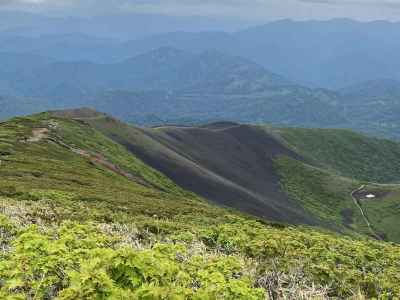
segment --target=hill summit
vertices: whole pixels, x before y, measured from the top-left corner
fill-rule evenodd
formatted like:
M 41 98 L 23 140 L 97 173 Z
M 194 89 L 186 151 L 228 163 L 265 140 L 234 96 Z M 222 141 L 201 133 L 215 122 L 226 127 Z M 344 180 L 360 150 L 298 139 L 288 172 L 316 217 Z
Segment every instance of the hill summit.
M 398 237 L 396 211 L 387 209 L 396 203 L 397 184 L 383 185 L 361 181 L 361 176 L 375 177 L 381 174 L 381 181 L 397 180 L 395 173 L 378 171 L 390 163 L 375 154 L 387 150 L 396 158 L 400 146 L 395 143 L 366 137 L 346 131 L 279 129 L 224 122 L 197 127 L 171 127 L 141 128 L 125 124 L 107 115 L 86 109 L 59 111 L 12 119 L 0 124 L 0 228 L 2 250 L 0 264 L 0 298 L 83 299 L 105 298 L 112 299 L 214 299 L 222 296 L 227 299 L 263 299 L 279 294 L 289 298 L 342 297 L 396 297 L 400 295 L 399 276 L 397 269 L 399 246 L 382 239 L 395 241 Z M 347 169 L 352 154 L 367 146 L 371 153 L 367 158 L 375 165 L 363 165 L 364 172 L 358 172 L 356 163 Z M 328 155 L 333 142 L 350 149 L 345 157 Z M 327 141 L 316 154 L 308 151 L 321 136 Z M 385 222 L 379 222 L 375 212 L 386 211 Z M 375 194 L 374 200 L 366 200 L 365 195 Z M 332 159 L 344 162 L 337 165 Z

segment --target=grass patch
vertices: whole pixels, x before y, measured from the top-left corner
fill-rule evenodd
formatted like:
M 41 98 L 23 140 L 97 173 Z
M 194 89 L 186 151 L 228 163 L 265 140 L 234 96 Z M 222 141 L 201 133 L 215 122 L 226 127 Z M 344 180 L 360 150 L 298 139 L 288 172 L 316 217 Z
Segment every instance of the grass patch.
M 367 199 L 361 201 L 361 204 L 365 211 L 368 218 L 376 231 L 384 237 L 385 239 L 399 243 L 400 241 L 400 233 L 398 229 L 400 226 L 400 221 L 399 217 L 400 213 L 400 189 L 397 185 L 389 186 L 369 185 L 366 189 L 373 194 L 378 194 L 382 193 L 382 195 L 374 199 L 367 200 Z
M 303 156 L 311 163 L 317 166 L 333 171 L 342 176 L 359 180 L 382 183 L 396 182 L 400 182 L 400 144 L 396 142 L 388 140 L 369 137 L 347 130 L 327 129 L 281 128 L 283 129 L 268 129 L 278 134 L 297 152 Z
M 361 185 L 358 181 L 346 179 L 332 174 L 290 158 L 283 156 L 275 160 L 275 164 L 281 178 L 282 189 L 288 193 L 295 202 L 300 203 L 305 210 L 319 219 L 323 225 L 343 231 L 353 230 L 357 232 L 366 233 L 368 232 L 363 221 L 359 210 L 355 205 L 350 195 L 352 191 Z

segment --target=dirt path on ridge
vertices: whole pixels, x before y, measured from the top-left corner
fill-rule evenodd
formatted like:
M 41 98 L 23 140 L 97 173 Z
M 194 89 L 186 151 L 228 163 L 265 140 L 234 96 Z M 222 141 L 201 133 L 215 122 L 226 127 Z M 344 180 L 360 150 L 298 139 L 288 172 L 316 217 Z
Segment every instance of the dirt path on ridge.
M 361 185 L 360 187 L 352 191 L 350 195 L 353 200 L 355 204 L 359 209 L 366 224 L 370 232 L 376 239 L 381 240 L 383 239 L 375 232 L 362 207 L 359 200 L 355 197 L 355 194 L 363 190 L 366 186 L 367 185 Z
M 47 128 L 34 128 L 32 131 L 32 135 L 27 140 L 27 142 L 33 143 L 34 142 L 38 142 L 44 139 L 48 138 L 49 134 L 49 129 Z

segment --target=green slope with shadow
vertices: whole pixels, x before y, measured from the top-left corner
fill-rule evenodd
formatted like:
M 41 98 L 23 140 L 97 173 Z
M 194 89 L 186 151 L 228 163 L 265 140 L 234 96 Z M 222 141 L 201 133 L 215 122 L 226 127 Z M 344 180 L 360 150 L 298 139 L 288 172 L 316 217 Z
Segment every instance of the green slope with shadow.
M 184 189 L 189 190 L 220 205 L 234 208 L 267 219 L 284 222 L 314 224 L 319 223 L 310 215 L 306 214 L 302 207 L 287 197 L 286 193 L 281 190 L 279 177 L 275 169 L 273 159 L 279 155 L 286 155 L 301 160 L 301 157 L 261 130 L 256 127 L 231 123 L 223 123 L 200 127 L 162 127 L 150 129 L 144 129 L 130 126 L 105 116 L 101 118 L 80 118 L 116 142 L 124 146 L 135 155 L 149 165 L 166 175 Z
M 0 124 L 0 229 L 2 250 L 0 254 L 0 298 L 76 299 L 87 298 L 108 298 L 143 299 L 143 294 L 155 298 L 214 299 L 221 295 L 226 299 L 264 299 L 268 295 L 281 295 L 290 299 L 307 298 L 394 298 L 400 295 L 398 264 L 400 247 L 391 243 L 374 241 L 366 236 L 353 233 L 345 236 L 322 229 L 271 223 L 210 204 L 191 192 L 183 189 L 162 173 L 148 165 L 124 146 L 101 133 L 107 129 L 111 137 L 112 127 L 123 131 L 115 137 L 135 138 L 148 148 L 165 142 L 173 153 L 185 150 L 166 142 L 178 128 L 162 128 L 145 130 L 124 125 L 105 115 L 85 109 L 60 113 L 46 113 L 29 117 L 17 118 Z M 287 196 L 286 201 L 298 205 L 305 216 L 312 216 L 326 228 L 334 209 L 321 215 L 321 211 L 341 204 L 341 200 L 331 195 L 341 196 L 353 183 L 338 177 L 334 185 L 327 185 L 334 175 L 311 166 L 272 135 L 266 135 L 258 128 L 228 123 L 220 123 L 200 128 L 187 128 L 178 136 L 193 144 L 198 136 L 212 143 L 198 150 L 189 148 L 178 155 L 199 160 L 208 147 L 221 157 L 225 153 L 229 163 L 234 163 L 242 157 L 232 155 L 223 145 L 213 146 L 218 140 L 207 136 L 214 134 L 227 142 L 234 138 L 244 143 L 241 154 L 252 154 L 260 164 L 267 162 L 272 164 L 270 178 L 277 176 L 282 187 L 277 191 Z M 201 161 L 204 166 L 217 172 L 220 160 Z M 159 146 L 152 149 L 162 155 L 172 155 Z M 261 191 L 261 184 L 256 182 L 247 186 Z M 330 200 L 315 206 L 320 195 Z M 234 180 L 234 169 L 222 174 Z M 282 280 L 276 285 L 269 285 L 271 278 Z M 294 162 L 298 165 L 281 165 L 286 160 Z M 271 157 L 264 156 L 267 147 Z M 296 178 L 284 176 L 296 174 Z

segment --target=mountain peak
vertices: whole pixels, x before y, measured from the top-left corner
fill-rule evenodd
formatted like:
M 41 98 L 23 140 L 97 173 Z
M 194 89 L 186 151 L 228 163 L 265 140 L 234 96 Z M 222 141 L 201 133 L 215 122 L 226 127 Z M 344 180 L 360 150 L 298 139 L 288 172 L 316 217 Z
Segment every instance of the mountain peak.
M 146 59 L 159 60 L 161 59 L 166 60 L 180 58 L 178 59 L 183 59 L 191 56 L 192 55 L 188 52 L 173 47 L 165 46 L 161 46 L 163 47 L 156 48 L 150 51 L 137 56 L 131 58 L 126 61 L 130 62 L 128 61 L 133 62 L 139 59 L 140 60 Z
M 50 111 L 50 114 L 56 116 L 56 117 L 74 119 L 90 119 L 101 118 L 106 116 L 108 116 L 104 113 L 99 112 L 92 108 L 86 107 L 81 107 L 83 108 L 66 109 L 62 110 Z

